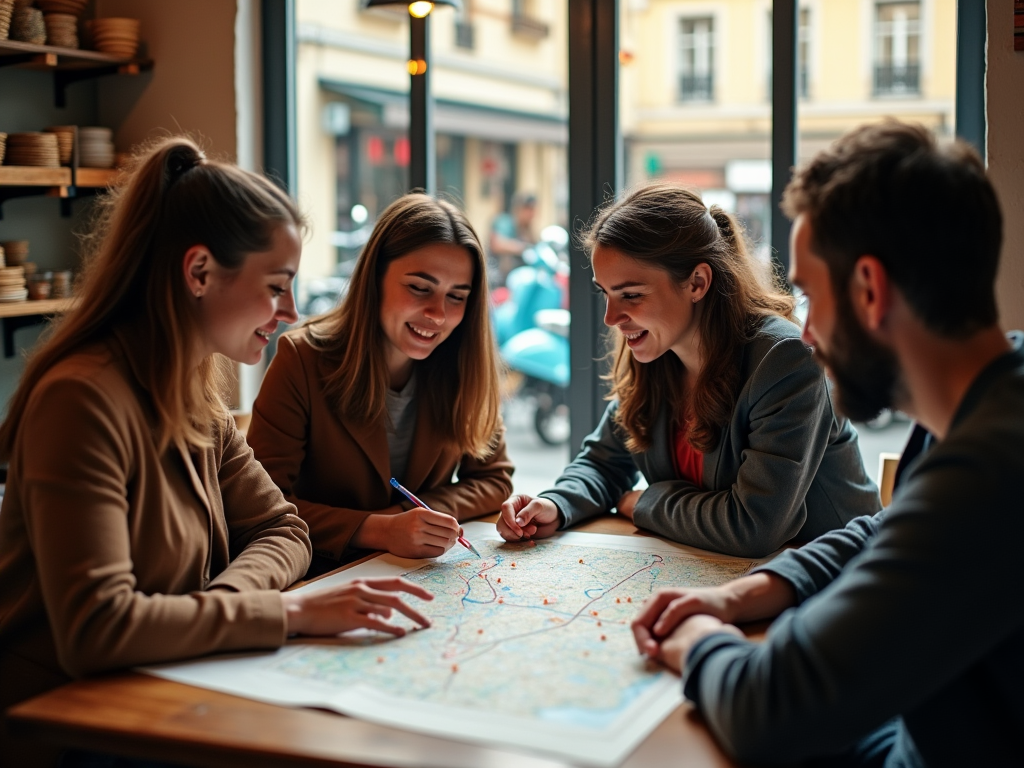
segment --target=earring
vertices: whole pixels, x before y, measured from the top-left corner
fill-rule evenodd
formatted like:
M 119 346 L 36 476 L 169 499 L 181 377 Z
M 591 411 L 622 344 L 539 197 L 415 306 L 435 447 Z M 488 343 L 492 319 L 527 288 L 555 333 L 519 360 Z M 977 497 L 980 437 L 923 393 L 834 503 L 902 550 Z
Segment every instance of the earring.
M 692 301 L 694 304 L 698 302 L 699 300 L 699 298 L 693 298 Z
M 198 299 L 202 298 L 203 294 L 204 293 L 200 290 L 196 290 L 195 293 L 195 297 Z

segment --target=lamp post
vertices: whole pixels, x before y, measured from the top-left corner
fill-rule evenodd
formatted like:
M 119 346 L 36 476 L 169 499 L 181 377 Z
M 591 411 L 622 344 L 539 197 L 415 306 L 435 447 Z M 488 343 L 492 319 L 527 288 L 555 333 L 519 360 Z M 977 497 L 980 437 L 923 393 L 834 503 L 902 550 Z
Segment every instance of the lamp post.
M 423 190 L 430 194 L 436 193 L 436 153 L 433 120 L 433 101 L 430 90 L 429 44 L 429 17 L 435 5 L 446 5 L 461 8 L 461 0 L 438 0 L 434 2 L 421 1 L 409 3 L 402 0 L 367 0 L 365 8 L 393 5 L 407 5 L 410 17 L 410 55 L 407 66 L 410 76 L 410 94 L 409 98 L 410 188 Z

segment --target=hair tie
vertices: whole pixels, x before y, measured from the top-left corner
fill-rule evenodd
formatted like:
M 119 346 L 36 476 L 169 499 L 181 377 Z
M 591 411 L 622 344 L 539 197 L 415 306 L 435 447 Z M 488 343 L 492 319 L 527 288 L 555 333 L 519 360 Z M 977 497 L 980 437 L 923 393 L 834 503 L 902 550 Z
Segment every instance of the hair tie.
M 186 173 L 201 164 L 205 161 L 205 154 L 201 151 L 191 151 L 191 148 L 184 147 L 180 149 L 189 151 L 176 150 L 172 152 L 167 162 L 167 169 L 169 177 L 168 186 L 172 185 L 177 181 Z

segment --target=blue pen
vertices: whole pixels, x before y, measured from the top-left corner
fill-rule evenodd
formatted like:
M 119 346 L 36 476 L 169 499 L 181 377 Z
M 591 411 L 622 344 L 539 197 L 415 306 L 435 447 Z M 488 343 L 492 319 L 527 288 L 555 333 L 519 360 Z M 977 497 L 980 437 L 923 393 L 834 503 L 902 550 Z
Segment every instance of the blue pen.
M 398 482 L 395 478 L 390 478 L 390 484 L 410 501 L 418 507 L 425 509 L 429 511 L 434 511 Z M 458 542 L 471 551 L 479 558 L 482 557 L 475 547 L 461 534 L 457 538 Z

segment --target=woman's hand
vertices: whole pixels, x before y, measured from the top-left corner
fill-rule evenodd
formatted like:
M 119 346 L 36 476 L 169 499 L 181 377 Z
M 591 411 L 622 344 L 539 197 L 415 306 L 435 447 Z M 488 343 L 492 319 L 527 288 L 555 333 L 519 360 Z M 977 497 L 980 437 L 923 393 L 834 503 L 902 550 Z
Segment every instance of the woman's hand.
M 360 579 L 338 586 L 312 591 L 287 592 L 280 594 L 286 617 L 288 634 L 328 636 L 359 628 L 371 629 L 399 636 L 406 634 L 405 628 L 388 622 L 396 610 L 426 629 L 431 621 L 408 605 L 395 593 L 404 592 L 426 600 L 433 600 L 433 595 L 421 586 L 400 577 Z
M 387 524 L 387 537 L 384 548 L 389 552 L 401 557 L 412 558 L 431 558 L 440 556 L 453 546 L 461 532 L 458 521 L 453 516 L 440 512 L 417 507 L 407 511 L 384 518 Z
M 622 495 L 616 505 L 617 512 L 632 521 L 636 503 L 643 491 L 641 490 L 631 490 Z
M 554 502 L 545 498 L 535 498 L 522 493 L 511 497 L 502 504 L 497 525 L 498 532 L 507 541 L 519 541 L 523 539 L 546 538 L 557 532 L 560 522 L 558 510 Z

